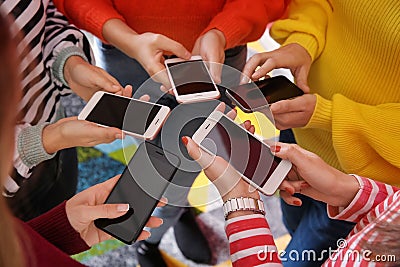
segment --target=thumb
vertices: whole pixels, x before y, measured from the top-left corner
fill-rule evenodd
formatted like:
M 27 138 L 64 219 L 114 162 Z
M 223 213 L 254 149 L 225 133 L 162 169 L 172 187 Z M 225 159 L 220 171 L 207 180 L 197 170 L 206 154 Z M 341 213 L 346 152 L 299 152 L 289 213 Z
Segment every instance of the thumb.
M 183 138 L 182 136 L 182 141 L 186 147 L 189 155 L 196 161 L 197 161 L 202 168 L 205 169 L 207 168 L 213 163 L 215 156 L 212 156 L 199 147 L 190 137 L 184 136 Z
M 101 218 L 106 218 L 111 219 L 119 217 L 125 214 L 129 209 L 129 204 L 104 204 L 100 205 L 92 206 L 87 206 L 83 214 L 86 214 L 87 219 L 94 220 Z
M 297 73 L 295 77 L 296 81 L 296 84 L 303 92 L 308 93 L 310 92 L 310 89 L 308 85 L 308 77 L 309 69 L 304 67 L 303 67 L 299 70 L 298 75 Z
M 221 83 L 222 69 L 222 64 L 215 62 L 209 62 L 209 67 L 210 73 L 213 79 L 213 80 L 216 84 L 220 84 Z

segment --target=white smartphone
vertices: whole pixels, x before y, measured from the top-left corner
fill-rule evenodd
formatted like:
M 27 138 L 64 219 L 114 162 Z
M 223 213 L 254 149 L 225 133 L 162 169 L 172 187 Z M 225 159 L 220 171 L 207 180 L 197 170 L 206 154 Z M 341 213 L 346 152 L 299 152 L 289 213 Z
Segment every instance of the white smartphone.
M 142 139 L 151 140 L 155 138 L 170 113 L 170 107 L 143 101 L 117 95 L 101 91 L 97 91 L 91 98 L 81 112 L 78 117 L 79 120 L 85 120 L 93 122 L 106 127 L 115 127 L 123 130 L 125 133 Z
M 244 129 L 222 113 L 218 111 L 214 111 L 205 121 L 195 133 L 192 139 L 203 148 L 208 153 L 222 157 L 227 161 L 241 174 L 243 179 L 249 183 L 265 195 L 272 195 L 277 189 L 290 170 L 292 166 L 291 162 L 274 156 L 270 151 L 269 146 L 261 141 L 254 135 Z
M 220 97 L 220 93 L 212 78 L 208 69 L 205 63 L 200 56 L 192 56 L 190 60 L 185 60 L 177 58 L 165 60 L 166 69 L 169 77 L 176 100 L 180 103 L 200 102 L 213 99 L 217 99 Z

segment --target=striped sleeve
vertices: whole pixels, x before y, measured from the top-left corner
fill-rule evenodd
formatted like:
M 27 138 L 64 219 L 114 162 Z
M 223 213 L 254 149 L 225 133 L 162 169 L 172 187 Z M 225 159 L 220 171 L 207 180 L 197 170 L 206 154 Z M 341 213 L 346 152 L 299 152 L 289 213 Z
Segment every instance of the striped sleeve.
M 259 214 L 250 215 L 242 216 L 230 219 L 226 222 L 226 233 L 229 241 L 230 247 L 231 260 L 234 267 L 247 266 L 265 266 L 267 267 L 282 266 L 278 254 L 269 226 L 264 216 Z
M 383 202 L 389 196 L 393 195 L 399 188 L 366 178 L 355 175 L 354 176 L 358 181 L 360 185 L 360 188 L 355 197 L 349 205 L 348 207 L 342 208 L 332 206 L 328 205 L 327 207 L 329 218 L 343 220 L 354 222 L 360 222 L 361 219 L 365 217 L 367 221 L 363 222 L 367 224 L 380 215 L 379 211 L 373 216 L 366 216 L 369 212 L 377 207 L 377 205 Z
M 93 64 L 94 62 L 94 58 L 88 41 L 84 34 L 73 25 L 68 22 L 67 18 L 60 13 L 55 7 L 52 1 L 50 1 L 46 10 L 46 20 L 44 32 L 43 53 L 44 63 L 47 71 L 52 74 L 52 80 L 61 91 L 67 93 L 69 88 L 64 85 L 51 71 L 54 63 L 63 50 L 69 47 L 74 46 L 81 50 L 82 54 L 85 55 L 89 62 Z

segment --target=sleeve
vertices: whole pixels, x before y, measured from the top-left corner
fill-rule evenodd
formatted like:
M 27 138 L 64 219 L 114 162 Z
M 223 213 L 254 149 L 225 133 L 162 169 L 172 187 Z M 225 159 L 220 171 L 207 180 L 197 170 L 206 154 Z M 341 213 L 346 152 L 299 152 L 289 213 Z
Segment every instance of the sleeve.
M 293 0 L 289 3 L 287 17 L 288 18 L 277 21 L 272 25 L 270 33 L 273 38 L 278 42 L 283 45 L 294 43 L 297 43 L 306 49 L 310 55 L 313 61 L 318 58 L 324 48 L 326 39 L 326 31 L 329 18 L 331 15 L 333 10 L 328 0 Z
M 282 266 L 279 258 L 278 251 L 276 247 L 268 224 L 264 216 L 259 214 L 252 215 L 247 215 L 229 219 L 226 223 L 226 232 L 229 242 L 231 259 L 233 267 L 246 266 L 259 266 L 273 267 Z
M 56 7 L 72 21 L 77 27 L 90 32 L 104 41 L 105 41 L 102 32 L 103 25 L 110 19 L 119 19 L 125 21 L 124 17 L 119 13 L 116 10 L 111 0 L 88 0 L 84 1 L 78 0 L 54 0 Z
M 28 225 L 42 236 L 51 243 L 57 247 L 61 250 L 70 255 L 76 254 L 89 249 L 90 248 L 80 236 L 78 232 L 72 227 L 68 220 L 65 208 L 66 202 L 64 202 L 46 213 L 32 220 L 27 222 Z
M 265 31 L 267 24 L 272 21 L 282 16 L 285 9 L 285 0 L 253 0 L 250 4 L 248 0 L 227 0 L 221 12 L 214 17 L 206 28 L 202 33 L 203 34 L 212 29 L 217 29 L 224 33 L 226 40 L 226 49 L 242 44 L 259 39 Z
M 400 103 L 387 103 L 374 106 L 361 104 L 351 100 L 340 94 L 335 94 L 330 101 L 318 95 L 314 112 L 309 122 L 304 128 L 317 128 L 332 132 L 333 145 L 342 167 L 346 173 L 356 173 L 360 175 L 368 172 L 368 176 L 373 177 L 380 177 L 379 180 L 389 184 L 397 184 L 398 182 L 395 177 L 400 177 L 400 135 L 398 131 L 400 128 Z M 356 159 L 355 155 L 365 155 Z
M 50 1 L 47 7 L 46 12 L 45 35 L 43 45 L 43 56 L 46 69 L 48 71 L 52 74 L 53 81 L 60 90 L 69 89 L 63 77 L 63 70 L 66 60 L 71 56 L 76 55 L 80 56 L 91 63 L 94 63 L 92 52 L 88 41 L 84 34 L 73 25 L 69 24 L 67 18 L 62 15 L 55 7 L 52 1 Z
M 376 209 L 378 205 L 382 203 L 395 194 L 395 192 L 399 191 L 399 188 L 366 178 L 354 175 L 360 184 L 360 188 L 356 195 L 352 201 L 347 207 L 343 208 L 327 205 L 327 209 L 329 217 L 333 219 L 344 220 L 354 222 L 360 222 L 361 219 L 366 220 L 364 225 L 366 225 L 374 220 L 383 212 L 383 209 Z M 379 206 L 384 207 L 385 205 L 381 205 Z M 373 214 L 370 212 L 373 211 Z

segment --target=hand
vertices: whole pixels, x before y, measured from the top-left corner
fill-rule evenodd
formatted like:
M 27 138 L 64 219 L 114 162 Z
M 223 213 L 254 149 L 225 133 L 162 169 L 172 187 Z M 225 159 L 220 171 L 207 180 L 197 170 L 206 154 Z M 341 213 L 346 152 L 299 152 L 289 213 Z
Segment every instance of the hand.
M 43 129 L 42 136 L 42 140 L 43 146 L 47 153 L 51 154 L 65 148 L 81 146 L 86 147 L 91 147 L 103 143 L 109 143 L 117 139 L 123 139 L 123 134 L 121 130 L 116 128 L 99 126 L 95 123 L 83 120 L 78 120 L 77 117 L 68 117 L 60 120 L 53 124 L 48 125 Z
M 80 235 L 83 240 L 90 246 L 112 238 L 111 236 L 97 228 L 94 224 L 94 220 L 101 218 L 108 218 L 110 219 L 119 217 L 125 214 L 129 209 L 129 204 L 124 203 L 118 204 L 103 204 L 121 175 L 117 175 L 117 176 L 97 185 L 91 187 L 79 193 L 66 202 L 66 211 L 68 219 L 71 225 Z M 145 226 L 153 228 L 159 227 L 163 223 L 162 219 L 155 217 L 151 217 Z M 147 239 L 151 234 L 144 229 L 137 240 L 142 240 Z M 158 206 L 163 206 L 167 199 L 162 199 Z
M 305 48 L 298 44 L 289 44 L 273 51 L 256 54 L 249 59 L 244 68 L 241 83 L 248 83 L 249 76 L 253 80 L 257 80 L 265 76 L 274 69 L 279 68 L 289 68 L 295 78 L 297 86 L 306 93 L 310 92 L 307 80 L 312 61 L 311 57 Z M 256 69 L 259 65 L 260 67 L 256 72 Z
M 64 68 L 64 77 L 66 81 L 72 90 L 83 99 L 87 102 L 95 92 L 100 91 L 107 91 L 107 92 L 123 94 L 124 88 L 120 85 L 118 81 L 104 70 L 98 67 L 92 65 L 87 62 L 79 56 L 72 56 L 67 59 Z
M 199 37 L 196 41 L 192 53 L 194 55 L 200 55 L 204 61 L 210 63 L 209 67 L 211 75 L 215 83 L 221 83 L 222 65 L 225 59 L 225 50 L 226 40 L 224 34 L 220 31 L 216 29 L 212 29 L 207 32 Z
M 292 169 L 287 178 L 280 186 L 280 194 L 286 203 L 298 206 L 302 204 L 300 199 L 293 196 L 294 193 L 300 193 L 333 206 L 340 207 L 347 207 L 354 198 L 359 189 L 359 183 L 353 176 L 345 174 L 330 166 L 315 154 L 305 150 L 294 144 L 276 143 L 276 146 L 271 146 L 271 150 L 278 157 L 291 161 L 293 165 Z
M 293 128 L 303 127 L 308 124 L 314 112 L 317 97 L 312 94 L 304 94 L 304 95 L 288 100 L 282 100 L 272 104 L 270 107 L 270 111 L 271 111 L 274 118 L 276 128 L 280 130 L 288 129 Z

